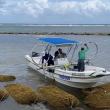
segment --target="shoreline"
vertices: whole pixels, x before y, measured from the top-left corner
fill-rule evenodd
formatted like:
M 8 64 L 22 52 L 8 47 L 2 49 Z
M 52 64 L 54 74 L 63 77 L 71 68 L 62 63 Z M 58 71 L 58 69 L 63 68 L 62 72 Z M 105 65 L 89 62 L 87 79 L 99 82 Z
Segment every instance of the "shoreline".
M 87 32 L 83 33 L 71 33 L 73 32 L 69 33 L 55 32 L 51 33 L 45 32 L 38 33 L 40 32 L 33 33 L 29 33 L 25 32 L 27 33 L 17 32 L 0 32 L 0 34 L 12 34 L 16 35 L 21 34 L 34 35 L 99 35 L 110 36 L 110 33 L 85 33 Z

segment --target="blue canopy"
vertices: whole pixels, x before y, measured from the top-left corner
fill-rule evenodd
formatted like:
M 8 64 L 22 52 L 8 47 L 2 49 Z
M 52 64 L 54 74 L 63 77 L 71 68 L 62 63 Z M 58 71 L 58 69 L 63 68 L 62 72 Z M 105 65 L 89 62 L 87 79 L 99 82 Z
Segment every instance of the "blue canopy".
M 39 38 L 39 40 L 49 43 L 56 45 L 71 44 L 78 43 L 79 43 L 79 42 L 71 40 L 69 40 L 61 38 Z

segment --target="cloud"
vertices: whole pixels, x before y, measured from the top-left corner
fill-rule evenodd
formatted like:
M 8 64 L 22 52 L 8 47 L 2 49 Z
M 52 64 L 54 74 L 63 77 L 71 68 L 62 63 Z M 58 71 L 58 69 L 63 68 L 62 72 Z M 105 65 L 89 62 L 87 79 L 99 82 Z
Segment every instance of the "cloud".
M 0 0 L 0 14 L 4 15 L 5 13 L 6 15 L 6 11 L 3 6 L 5 4 L 5 0 Z
M 32 18 L 32 20 L 36 19 L 36 21 L 41 22 L 41 21 L 39 20 L 43 20 L 42 22 L 53 22 L 57 23 L 58 22 L 62 23 L 64 22 L 65 24 L 65 21 L 69 23 L 71 22 L 72 23 L 79 22 L 83 22 L 83 20 L 86 20 L 86 22 L 92 20 L 91 22 L 95 21 L 96 20 L 101 19 L 98 21 L 106 19 L 108 20 L 108 16 L 110 19 L 110 0 L 90 0 L 83 2 L 70 1 L 54 2 L 46 0 L 29 0 L 15 1 L 5 2 L 4 0 L 0 0 L 0 4 L 1 4 L 5 3 L 3 8 L 0 8 L 0 13 L 11 17 L 12 16 L 22 16 Z
M 0 0 L 0 4 L 4 4 L 5 2 L 5 0 Z

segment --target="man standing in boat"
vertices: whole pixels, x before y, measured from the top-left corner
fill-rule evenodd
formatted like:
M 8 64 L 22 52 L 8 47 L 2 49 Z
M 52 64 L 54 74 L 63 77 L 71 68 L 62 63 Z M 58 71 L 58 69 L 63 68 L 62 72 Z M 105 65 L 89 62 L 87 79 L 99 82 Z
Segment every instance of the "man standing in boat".
M 78 65 L 78 71 L 83 72 L 85 70 L 85 66 L 84 59 L 85 61 L 86 52 L 90 49 L 88 48 L 87 44 L 85 44 L 83 45 L 87 47 L 85 50 L 82 46 L 81 51 L 79 51 L 78 56 L 79 56 Z

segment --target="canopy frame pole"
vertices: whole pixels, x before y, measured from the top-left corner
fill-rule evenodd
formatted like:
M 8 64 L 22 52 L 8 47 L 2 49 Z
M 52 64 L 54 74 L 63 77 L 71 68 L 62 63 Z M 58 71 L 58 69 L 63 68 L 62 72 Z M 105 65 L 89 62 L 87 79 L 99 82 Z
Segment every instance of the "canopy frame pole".
M 72 61 L 76 48 L 78 47 L 76 43 L 74 50 L 73 51 L 73 52 L 70 62 Z
M 67 53 L 67 57 L 69 53 L 70 52 L 74 45 L 73 43 L 68 50 Z

